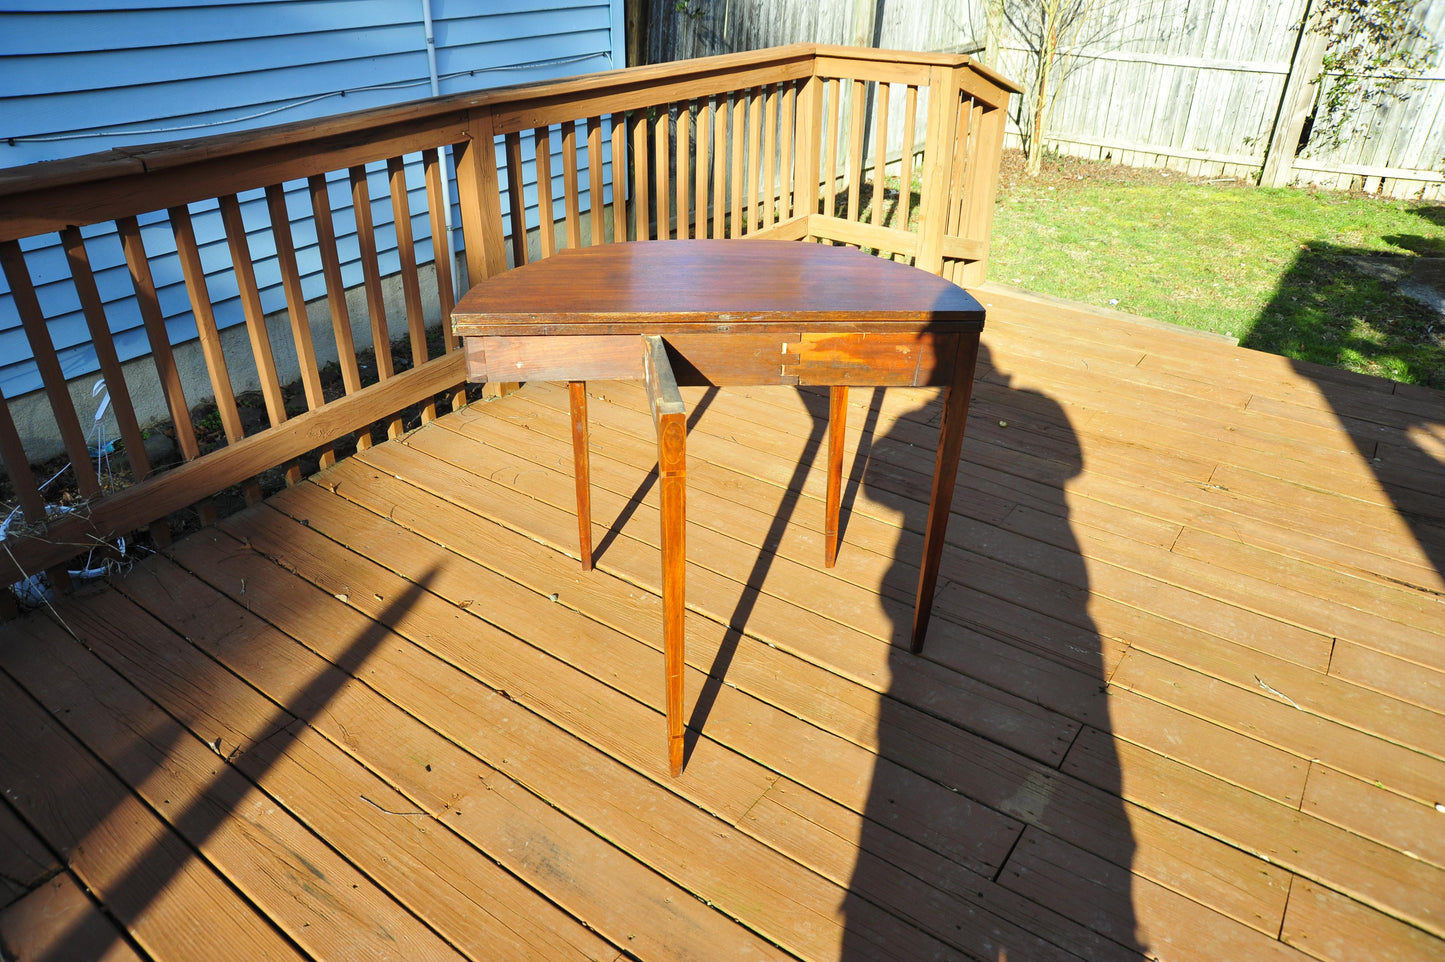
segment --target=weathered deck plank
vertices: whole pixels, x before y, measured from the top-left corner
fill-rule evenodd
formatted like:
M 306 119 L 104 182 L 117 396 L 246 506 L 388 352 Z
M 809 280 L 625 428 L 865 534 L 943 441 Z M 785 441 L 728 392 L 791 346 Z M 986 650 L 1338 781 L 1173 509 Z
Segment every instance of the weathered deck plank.
M 519 958 L 1136 958 L 1427 958 L 1445 951 L 1445 858 L 1435 805 L 1445 797 L 1445 506 L 1438 489 L 1445 399 L 1168 330 L 998 297 L 975 397 L 932 632 L 922 658 L 903 651 L 937 427 L 934 391 L 852 392 L 844 462 L 851 467 L 837 568 L 822 566 L 826 395 L 782 388 L 689 392 L 688 769 L 674 781 L 664 765 L 655 439 L 644 396 L 631 384 L 590 385 L 595 572 L 579 567 L 566 390 L 546 383 L 450 415 L 366 452 L 182 542 L 105 591 L 60 606 L 80 642 L 36 616 L 1 630 L 0 717 L 23 738 L 0 743 L 0 835 L 22 841 L 0 921 L 6 945 L 64 946 L 94 957 L 193 957 L 218 939 L 252 939 L 251 955 Z

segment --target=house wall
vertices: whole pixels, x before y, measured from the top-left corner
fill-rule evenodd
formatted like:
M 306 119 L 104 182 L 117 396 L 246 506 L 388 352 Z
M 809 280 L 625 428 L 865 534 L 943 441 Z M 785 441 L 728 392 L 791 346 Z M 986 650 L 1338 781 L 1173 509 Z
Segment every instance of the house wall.
M 0 11 L 0 166 L 14 166 L 140 144 L 172 141 L 416 100 L 432 94 L 422 0 L 108 0 L 46 0 L 27 11 Z M 448 94 L 624 67 L 623 0 L 431 0 L 439 93 Z M 57 235 L 23 241 L 40 301 L 68 379 L 84 379 L 84 396 L 98 367 Z M 149 350 L 118 238 L 113 230 L 83 231 L 107 315 L 122 361 L 143 357 Z M 195 340 L 196 330 L 166 214 L 163 210 L 139 217 L 170 339 L 178 346 Z M 218 325 L 224 330 L 244 322 L 216 203 L 191 206 Z M 41 387 L 5 278 L 0 275 L 0 390 L 24 423 L 23 398 Z M 263 193 L 256 190 L 240 196 L 265 311 L 279 313 L 286 307 Z M 309 301 L 323 295 L 323 278 L 305 183 L 286 184 L 303 290 Z M 349 287 L 363 280 L 344 171 L 330 178 L 343 275 Z M 383 274 L 400 270 L 384 165 L 372 165 L 368 173 Z M 408 158 L 407 179 L 418 262 L 431 263 L 433 247 L 419 155 Z M 43 424 L 21 429 L 32 460 L 43 460 L 47 446 Z M 331 339 L 329 317 L 314 325 L 318 349 Z M 232 372 L 237 392 L 253 387 L 254 372 Z M 391 311 L 396 335 L 404 333 L 404 311 Z M 535 184 L 528 184 L 528 203 L 535 205 Z M 453 223 L 460 223 L 453 189 Z

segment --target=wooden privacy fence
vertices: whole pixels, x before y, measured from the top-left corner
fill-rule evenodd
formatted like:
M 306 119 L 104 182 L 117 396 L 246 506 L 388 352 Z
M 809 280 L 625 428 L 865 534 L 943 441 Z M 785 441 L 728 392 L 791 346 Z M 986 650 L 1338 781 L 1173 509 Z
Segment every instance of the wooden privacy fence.
M 563 246 L 670 237 L 773 237 L 847 244 L 875 250 L 966 284 L 983 281 L 1009 82 L 961 57 L 800 45 L 420 102 L 254 132 L 95 155 L 0 173 L 0 259 L 67 454 L 77 467 L 91 462 L 26 254 L 44 237 L 58 233 L 110 396 L 135 485 L 104 493 L 92 473 L 75 471 L 83 509 L 50 516 L 6 402 L 0 398 L 0 453 L 26 524 L 13 526 L 0 559 L 0 584 L 46 569 L 63 587 L 67 560 L 101 542 L 148 525 L 159 543 L 168 541 L 165 517 L 238 485 L 257 498 L 256 475 L 282 465 L 297 480 L 296 459 L 314 452 L 325 467 L 344 438 L 363 448 L 373 443 L 370 426 L 450 391 L 462 403 L 463 362 L 454 338 L 444 331 L 441 353 L 430 355 L 423 320 L 430 306 L 447 318 L 464 281 L 453 277 L 451 258 L 436 258 L 436 305 L 424 304 L 405 171 L 421 158 L 427 211 L 419 219 L 432 238 L 444 238 L 444 179 L 455 173 L 467 277 L 473 282 L 530 259 L 529 236 L 543 256 Z M 139 424 L 96 287 L 84 227 L 113 226 L 118 233 L 183 463 L 158 474 L 147 461 Z M 187 389 L 167 336 L 139 217 L 166 211 L 204 358 L 207 383 Z M 247 434 L 239 415 L 232 372 L 218 332 L 207 277 L 233 272 L 268 422 Z M 383 175 L 395 213 L 411 366 L 403 371 L 393 351 L 372 222 L 372 183 Z M 312 330 L 296 267 L 295 213 L 287 208 L 286 185 L 303 184 L 323 269 L 329 329 Z M 362 370 L 340 268 L 335 219 L 342 209 L 355 221 L 366 317 L 375 363 Z M 261 309 L 250 246 L 265 234 L 274 247 L 287 297 L 279 344 Z M 228 264 L 204 264 L 196 238 L 191 206 L 215 203 L 223 216 Z M 214 400 L 226 443 L 203 454 L 189 408 L 206 393 Z M 340 361 L 342 396 L 324 396 L 315 339 L 333 338 Z M 295 355 L 306 409 L 287 415 L 277 357 Z M 901 156 L 897 210 L 885 218 L 885 156 Z M 863 111 L 867 101 L 879 105 L 872 162 L 865 164 Z M 900 144 L 889 143 L 888 105 L 896 101 L 907 115 Z M 245 223 L 240 205 L 262 199 L 269 223 Z M 921 184 L 916 224 L 909 230 L 909 183 L 916 176 Z

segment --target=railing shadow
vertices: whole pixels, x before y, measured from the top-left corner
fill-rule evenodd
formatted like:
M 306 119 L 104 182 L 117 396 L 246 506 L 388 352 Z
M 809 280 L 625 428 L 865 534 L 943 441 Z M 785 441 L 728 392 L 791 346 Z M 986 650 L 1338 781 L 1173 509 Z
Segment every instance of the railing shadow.
M 1315 388 L 1415 540 L 1421 560 L 1434 569 L 1411 588 L 1438 595 L 1445 580 L 1445 234 L 1391 235 L 1382 239 L 1419 256 L 1383 256 L 1377 251 L 1312 242 L 1302 247 L 1241 346 L 1292 357 L 1294 371 Z M 1445 206 L 1429 206 L 1414 211 L 1429 224 L 1445 225 Z M 1337 368 L 1341 361 L 1391 380 L 1373 379 Z
M 415 604 L 435 575 L 430 572 L 393 601 L 321 671 L 248 733 L 247 745 L 226 745 L 218 738 L 209 746 L 220 757 L 209 783 L 197 786 L 191 804 L 164 810 L 168 828 L 118 875 L 106 879 L 105 904 L 123 907 L 129 919 L 143 915 L 163 899 L 176 876 L 193 870 L 194 851 L 204 852 L 213 836 L 239 811 L 254 802 L 258 784 L 287 751 L 302 726 L 318 715 L 392 634 L 385 625 Z M 111 678 L 102 663 L 121 673 L 123 663 L 168 640 L 184 646 L 184 638 L 169 632 L 182 630 L 187 623 L 216 618 L 214 610 L 191 610 L 177 604 L 164 585 L 156 582 L 150 595 L 158 604 L 141 608 L 155 621 L 156 638 L 126 638 L 127 630 L 108 623 L 108 605 L 129 604 L 111 592 L 62 608 L 67 631 L 96 656 L 76 659 L 88 665 L 89 674 L 77 675 L 84 690 L 92 693 L 112 686 L 125 691 L 109 698 L 121 702 L 130 697 L 154 711 L 147 695 Z M 134 804 L 131 787 L 123 797 L 107 798 L 110 789 L 141 785 L 154 759 L 169 759 L 180 741 L 195 736 L 183 720 L 165 726 L 173 736 L 138 729 L 132 736 L 116 735 L 129 741 L 129 748 L 114 743 L 103 752 L 103 763 L 121 776 L 91 790 L 81 785 L 69 786 L 89 798 L 82 810 L 95 814 L 96 826 L 67 825 L 67 831 L 82 839 L 124 804 Z M 59 962 L 90 957 L 96 950 L 94 929 L 80 923 L 53 938 L 43 960 Z M 69 709 L 53 716 L 81 744 L 96 745 L 96 737 L 64 721 Z M 146 594 L 141 585 L 155 573 L 144 565 L 131 572 L 131 598 Z M 45 707 L 54 712 L 67 695 L 37 679 L 45 691 Z M 4 660 L 10 673 L 33 639 L 21 638 Z M 241 683 L 218 663 L 208 663 L 220 687 Z M 295 945 L 296 934 L 275 930 L 278 940 Z M 204 681 L 193 677 L 187 680 L 193 688 L 210 690 Z M 12 634 L 27 624 L 21 621 L 6 628 Z M 129 935 L 116 931 L 116 942 L 128 942 Z
M 1017 960 L 1074 953 L 1089 956 L 1080 941 L 1101 942 L 1104 955 L 1146 951 L 1137 939 L 1129 871 L 1135 846 L 1120 796 L 1120 768 L 1109 738 L 1106 758 L 1092 758 L 1087 789 L 1058 793 L 1062 756 L 1049 763 L 1034 760 L 952 722 L 951 745 L 921 748 L 920 724 L 932 712 L 915 681 L 899 691 L 898 678 L 918 676 L 922 658 L 968 670 L 970 638 L 985 634 L 1005 642 L 1020 632 L 1011 625 L 991 622 L 997 615 L 950 612 L 938 603 L 982 594 L 986 580 L 953 549 L 969 549 L 962 530 L 973 499 L 962 482 L 957 493 L 931 626 L 921 656 L 908 653 L 913 604 L 884 595 L 883 605 L 893 622 L 890 689 L 879 699 L 877 736 L 878 764 L 866 803 L 858 855 L 844 905 L 847 922 L 841 958 L 854 962 L 876 959 L 886 954 L 868 920 L 881 909 L 904 915 L 939 941 L 938 954 Z M 1042 486 L 1021 466 L 1018 473 L 1032 482 L 1030 507 L 1055 525 L 1041 537 L 1067 557 L 1050 571 L 1069 588 L 1027 600 L 1032 610 L 1075 626 L 1087 626 L 1092 652 L 1051 652 L 1049 639 L 1029 639 L 1035 652 L 1074 664 L 1089 658 L 1099 683 L 1095 704 L 1069 709 L 1108 731 L 1102 647 L 1086 609 L 1088 573 L 1071 529 L 1063 479 L 1047 488 L 1052 503 L 1040 503 L 1036 493 Z M 988 383 L 990 409 L 1017 408 L 1021 427 L 1030 418 L 1047 419 L 1068 453 L 1058 475 L 1072 477 L 1082 471 L 1082 455 L 1062 408 L 1044 394 L 1008 388 L 1008 375 L 993 368 L 987 348 L 981 348 L 977 379 Z M 935 449 L 919 442 L 924 423 L 937 430 L 939 402 L 906 413 L 872 444 L 872 461 L 901 464 L 925 479 L 932 475 Z M 870 501 L 900 513 L 905 531 L 922 532 L 927 515 L 927 488 L 902 494 L 897 478 L 865 468 L 860 482 Z M 961 795 L 955 808 L 992 809 L 981 818 L 958 818 L 954 812 L 934 812 L 931 825 L 916 824 L 920 813 Z M 899 555 L 884 584 L 916 584 L 918 558 Z M 954 759 L 990 757 L 1004 760 L 993 770 L 953 762 L 947 771 L 929 762 L 951 755 Z M 965 865 L 959 851 L 1002 852 L 992 863 Z M 991 825 L 997 839 L 959 838 L 968 825 Z M 1028 562 L 994 545 L 978 549 L 1024 569 Z M 900 905 L 900 879 L 928 894 Z M 1074 865 L 1104 865 L 1092 878 L 1060 866 L 1072 858 Z M 981 442 L 966 437 L 962 458 L 965 465 L 981 450 Z M 1061 738 L 1067 740 L 1079 726 L 1060 712 Z M 1030 903 L 1031 920 L 1005 907 Z M 1090 836 L 1112 840 L 1089 853 Z M 1080 796 L 1092 799 L 1087 811 L 1077 811 Z M 1008 572 L 990 559 L 982 565 Z M 958 795 L 936 792 L 937 784 Z M 977 406 L 969 421 L 978 425 Z

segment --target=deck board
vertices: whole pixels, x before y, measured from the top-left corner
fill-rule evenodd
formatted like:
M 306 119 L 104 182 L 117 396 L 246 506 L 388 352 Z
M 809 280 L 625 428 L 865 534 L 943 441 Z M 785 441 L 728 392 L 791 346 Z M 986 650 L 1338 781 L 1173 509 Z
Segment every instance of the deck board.
M 2 864 L 4 951 L 187 960 L 232 939 L 254 958 L 899 959 L 1415 959 L 1445 954 L 1445 815 L 1445 574 L 1445 397 L 1117 318 L 989 290 L 993 302 L 929 641 L 921 658 L 904 651 L 940 409 L 930 389 L 849 392 L 843 544 L 836 569 L 821 564 L 827 393 L 786 388 L 690 389 L 686 773 L 670 779 L 665 761 L 654 434 L 645 394 L 630 384 L 590 384 L 595 571 L 579 568 L 566 388 L 546 383 L 460 410 L 367 451 L 187 539 L 100 591 L 83 592 L 58 607 L 69 631 L 40 614 L 0 627 L 0 719 L 22 737 L 0 740 L 0 836 L 17 841 Z

